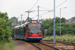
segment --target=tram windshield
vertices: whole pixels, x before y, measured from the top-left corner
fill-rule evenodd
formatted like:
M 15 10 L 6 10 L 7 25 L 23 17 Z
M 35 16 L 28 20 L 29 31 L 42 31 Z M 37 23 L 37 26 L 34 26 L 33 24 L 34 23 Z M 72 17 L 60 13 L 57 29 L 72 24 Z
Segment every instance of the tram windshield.
M 31 24 L 27 25 L 29 26 L 29 33 L 41 33 L 41 24 L 39 23 L 37 24 Z

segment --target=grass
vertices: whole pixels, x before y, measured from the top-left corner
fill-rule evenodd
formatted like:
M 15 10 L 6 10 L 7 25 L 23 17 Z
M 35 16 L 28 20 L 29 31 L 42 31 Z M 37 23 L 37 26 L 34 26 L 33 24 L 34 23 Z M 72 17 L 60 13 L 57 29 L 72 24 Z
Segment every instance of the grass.
M 75 36 L 70 34 L 65 34 L 67 35 L 62 35 L 61 37 L 56 35 L 56 41 L 61 41 L 68 42 L 75 43 Z M 52 36 L 46 36 L 46 37 L 42 39 L 44 40 L 54 40 L 54 37 Z
M 0 50 L 13 50 L 14 46 L 13 42 L 12 41 L 8 43 L 0 43 Z

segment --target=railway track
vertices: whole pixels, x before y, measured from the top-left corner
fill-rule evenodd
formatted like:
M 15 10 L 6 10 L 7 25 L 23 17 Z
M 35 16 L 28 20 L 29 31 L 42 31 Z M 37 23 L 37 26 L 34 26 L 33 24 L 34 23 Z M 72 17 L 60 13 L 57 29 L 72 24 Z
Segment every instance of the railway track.
M 62 50 L 57 48 L 56 48 L 52 46 L 39 42 L 37 43 L 30 42 L 30 44 L 34 46 L 40 50 Z
M 32 43 L 29 43 L 34 46 L 40 50 L 44 50 L 43 49 L 39 47 Z
M 13 40 L 17 42 L 14 44 L 18 45 L 22 45 L 23 47 L 23 44 L 25 49 L 29 49 L 31 46 L 31 49 L 33 49 L 36 50 L 34 49 L 39 50 L 75 50 L 75 43 L 71 43 L 67 42 L 56 41 L 56 44 L 53 43 L 53 41 L 47 40 L 41 40 L 40 42 L 34 41 L 29 41 L 29 42 L 22 40 Z M 27 47 L 27 45 L 28 45 L 28 46 Z
M 56 44 L 53 44 L 53 41 L 49 40 L 41 40 L 41 42 L 47 44 L 51 46 L 53 46 L 57 48 L 60 48 L 62 50 L 75 50 L 75 43 L 66 42 L 60 41 L 56 41 Z
M 55 42 L 61 43 L 67 45 L 71 45 L 75 46 L 75 43 L 67 42 L 61 41 L 57 41 Z M 52 41 L 53 43 L 53 40 L 41 40 L 44 41 L 50 41 L 48 42 Z

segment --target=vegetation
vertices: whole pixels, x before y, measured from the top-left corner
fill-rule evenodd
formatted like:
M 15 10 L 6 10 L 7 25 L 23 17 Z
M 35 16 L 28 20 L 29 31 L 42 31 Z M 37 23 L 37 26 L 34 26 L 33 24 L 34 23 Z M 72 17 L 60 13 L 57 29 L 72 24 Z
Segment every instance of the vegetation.
M 9 23 L 12 25 L 14 23 L 18 24 L 18 19 L 15 17 L 13 17 L 9 19 Z
M 66 22 L 65 22 L 65 18 L 61 18 L 61 33 L 62 35 L 65 35 L 65 34 L 75 34 L 75 23 L 72 24 L 66 24 Z M 53 28 L 53 19 L 47 19 L 42 21 L 42 24 L 43 24 L 43 31 L 45 29 L 47 30 L 45 31 L 45 35 L 53 35 L 53 29 L 55 29 Z M 60 35 L 60 18 L 59 17 L 56 17 L 56 35 Z M 43 32 L 44 32 L 44 31 Z
M 75 35 L 74 37 L 75 33 L 75 23 L 71 24 L 66 24 L 65 20 L 67 20 L 65 18 L 61 18 L 61 34 L 62 36 L 60 38 L 60 18 L 58 17 L 56 17 L 56 26 L 55 24 L 56 28 L 55 32 L 56 30 L 56 36 L 57 34 L 56 39 L 58 41 L 63 41 L 70 42 L 74 42 L 75 44 Z M 54 30 L 53 25 L 53 19 L 47 19 L 42 21 L 43 27 L 44 38 L 44 40 L 53 40 L 53 28 Z M 47 37 L 44 36 L 48 35 L 47 36 Z M 46 31 L 44 31 L 45 30 L 46 28 Z M 51 36 L 48 36 L 49 35 Z
M 27 20 L 31 21 L 33 19 L 28 17 L 27 16 L 26 22 Z
M 15 25 L 14 24 L 15 22 L 17 26 L 18 22 L 18 19 L 15 17 L 11 17 L 13 18 L 10 18 L 8 22 L 9 22 L 9 27 L 11 31 L 11 36 L 13 39 L 14 35 L 13 33 L 15 32 L 13 30 Z
M 60 37 L 61 36 L 56 36 L 56 41 L 60 41 L 69 42 L 75 43 L 75 36 L 70 34 L 65 34 L 67 35 L 63 35 Z M 44 38 L 42 39 L 44 40 L 54 40 L 54 36 L 48 36 Z
M 8 17 L 6 11 L 5 13 L 1 13 L 0 11 L 0 50 L 6 50 L 7 46 L 9 46 L 8 50 L 10 50 L 11 46 L 13 46 L 12 43 L 13 45 L 11 38 L 11 31 L 9 27 L 9 25 L 10 25 L 8 21 Z
M 0 43 L 0 50 L 13 50 L 14 46 L 15 45 L 11 42 L 13 41 L 5 43 Z

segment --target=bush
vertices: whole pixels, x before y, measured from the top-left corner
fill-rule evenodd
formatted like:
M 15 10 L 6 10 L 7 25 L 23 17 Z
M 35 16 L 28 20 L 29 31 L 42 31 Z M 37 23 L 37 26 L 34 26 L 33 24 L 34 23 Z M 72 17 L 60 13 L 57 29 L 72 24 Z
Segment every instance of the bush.
M 0 50 L 13 50 L 14 46 L 13 41 L 12 42 L 6 43 L 0 43 Z
M 0 18 L 0 43 L 1 41 L 4 42 L 9 42 L 10 41 L 11 33 L 8 26 L 8 22 L 4 19 Z

